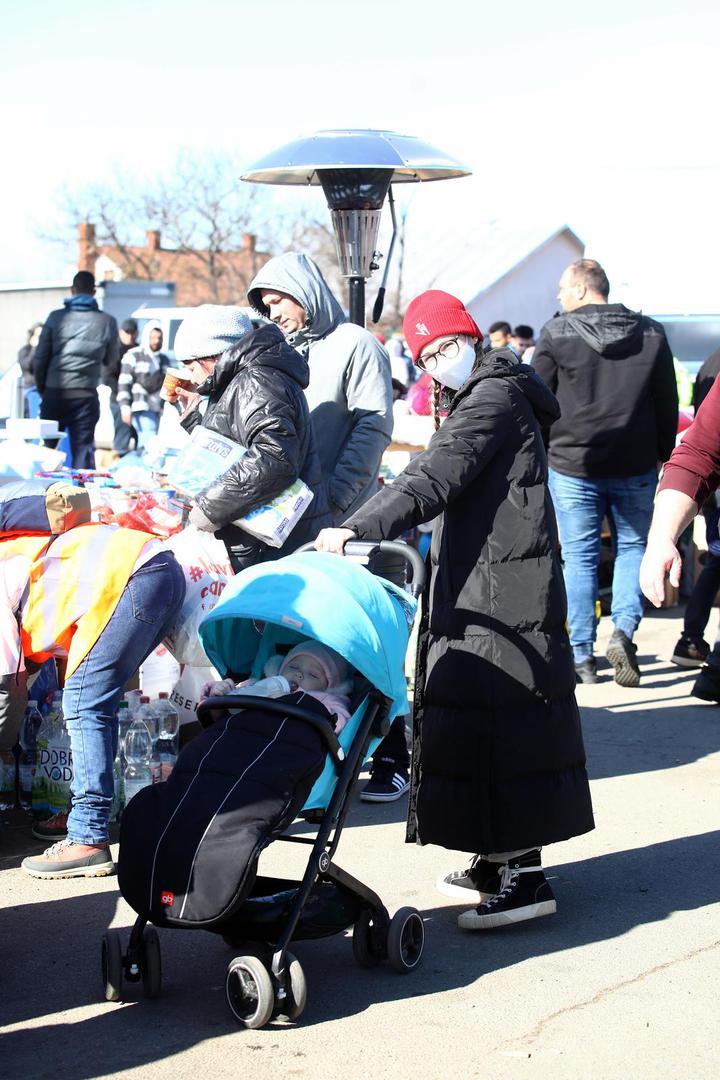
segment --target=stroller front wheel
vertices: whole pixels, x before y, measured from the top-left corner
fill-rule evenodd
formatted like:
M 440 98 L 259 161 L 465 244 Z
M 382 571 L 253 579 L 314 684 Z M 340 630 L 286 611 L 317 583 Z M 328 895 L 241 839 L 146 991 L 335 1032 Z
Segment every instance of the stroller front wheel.
M 261 960 L 255 955 L 238 956 L 230 962 L 226 977 L 226 997 L 232 1013 L 243 1027 L 250 1029 L 261 1029 L 271 1018 L 275 1002 L 275 997 L 272 982 L 267 969 Z
M 102 946 L 102 974 L 104 985 L 104 995 L 106 1000 L 112 1002 L 119 1002 L 122 997 L 123 959 L 121 938 L 119 931 L 113 929 L 106 932 L 103 937 Z
M 422 918 L 416 909 L 409 907 L 403 907 L 391 919 L 388 932 L 387 949 L 388 962 L 397 971 L 402 974 L 409 973 L 420 963 L 424 946 L 424 926 Z
M 293 1021 L 297 1020 L 304 1010 L 307 1002 L 307 985 L 304 972 L 297 958 L 292 953 L 285 951 L 286 997 L 277 1014 L 280 1017 Z

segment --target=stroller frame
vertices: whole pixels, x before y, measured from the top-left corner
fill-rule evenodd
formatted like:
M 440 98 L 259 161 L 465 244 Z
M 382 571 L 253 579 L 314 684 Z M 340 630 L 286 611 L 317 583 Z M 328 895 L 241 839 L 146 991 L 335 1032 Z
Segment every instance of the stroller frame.
M 231 1010 L 243 1028 L 262 1028 L 274 1016 L 296 1020 L 304 1008 L 306 997 L 305 979 L 298 961 L 289 949 L 291 941 L 335 935 L 353 925 L 353 951 L 356 961 L 363 967 L 375 967 L 386 959 L 397 972 L 408 973 L 420 964 L 424 943 L 424 924 L 417 909 L 403 907 L 392 917 L 376 892 L 333 862 L 350 805 L 350 797 L 373 738 L 386 736 L 390 729 L 390 700 L 372 686 L 366 696 L 367 704 L 356 734 L 346 754 L 331 727 L 314 712 L 279 700 L 245 694 L 237 705 L 224 696 L 207 699 L 198 709 L 198 720 L 207 728 L 213 723 L 212 715 L 217 709 L 233 712 L 255 707 L 289 716 L 313 726 L 323 739 L 338 776 L 315 836 L 280 834 L 272 840 L 312 847 L 302 880 L 257 877 L 249 895 L 231 919 L 232 926 L 196 927 L 221 934 L 230 946 L 248 943 L 254 951 L 231 960 L 226 977 L 226 996 Z M 102 961 L 106 1000 L 120 1001 L 122 981 L 143 982 L 145 995 L 153 999 L 161 992 L 161 960 L 158 933 L 147 917 L 139 914 L 132 928 L 127 949 L 123 954 L 118 930 L 107 930 L 103 940 Z M 303 915 L 314 888 L 319 882 L 335 886 L 347 907 L 342 925 L 322 928 L 303 923 Z M 242 918 L 247 899 L 269 899 L 280 890 L 295 890 L 289 909 L 279 913 L 275 932 L 268 934 Z M 379 549 L 402 555 L 413 567 L 413 593 L 419 594 L 425 569 L 417 553 L 400 542 L 359 543 L 346 545 L 362 557 Z

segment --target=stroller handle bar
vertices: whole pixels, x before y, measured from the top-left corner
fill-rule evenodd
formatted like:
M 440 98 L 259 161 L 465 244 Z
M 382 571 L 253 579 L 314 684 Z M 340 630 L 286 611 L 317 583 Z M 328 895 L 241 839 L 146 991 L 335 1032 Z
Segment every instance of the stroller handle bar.
M 376 553 L 401 556 L 411 569 L 411 577 L 409 582 L 411 594 L 416 598 L 422 593 L 424 587 L 426 574 L 424 561 L 416 549 L 403 541 L 370 541 L 350 540 L 345 544 L 344 553 L 347 557 L 361 558 L 367 561 Z M 315 551 L 314 543 L 310 542 L 299 547 L 296 552 Z

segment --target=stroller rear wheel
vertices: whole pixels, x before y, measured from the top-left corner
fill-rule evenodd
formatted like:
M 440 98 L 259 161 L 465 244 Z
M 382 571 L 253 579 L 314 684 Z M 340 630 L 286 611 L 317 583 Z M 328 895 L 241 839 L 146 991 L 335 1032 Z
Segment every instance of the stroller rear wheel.
M 104 996 L 107 1001 L 119 1002 L 122 996 L 123 960 L 121 938 L 118 930 L 109 930 L 103 935 L 102 948 L 102 974 L 104 985 Z
M 307 1000 L 307 985 L 304 972 L 297 958 L 292 953 L 285 951 L 286 986 L 286 997 L 277 1014 L 280 1017 L 293 1021 L 299 1018 L 305 1008 Z
M 160 944 L 156 927 L 148 925 L 143 932 L 141 958 L 141 971 L 144 993 L 148 998 L 153 999 L 160 995 L 162 986 L 162 973 Z
M 272 982 L 267 969 L 261 960 L 254 955 L 237 956 L 230 962 L 226 977 L 226 995 L 229 1006 L 235 1017 L 242 1026 L 249 1029 L 258 1029 L 263 1027 L 271 1018 L 275 1002 L 275 997 Z
M 373 912 L 370 908 L 364 908 L 353 927 L 352 940 L 353 954 L 356 961 L 361 967 L 371 968 L 379 965 L 384 958 L 385 954 L 378 942 L 378 931 Z
M 411 907 L 405 907 L 398 910 L 391 920 L 388 933 L 387 948 L 388 961 L 395 970 L 402 974 L 409 973 L 420 963 L 424 946 L 424 926 L 422 918 L 417 910 Z

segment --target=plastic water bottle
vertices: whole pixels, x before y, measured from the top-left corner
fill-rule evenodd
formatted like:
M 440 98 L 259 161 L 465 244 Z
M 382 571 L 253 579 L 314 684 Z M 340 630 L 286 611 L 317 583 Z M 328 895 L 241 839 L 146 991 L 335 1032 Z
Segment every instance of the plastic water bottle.
M 15 807 L 17 795 L 17 761 L 14 753 L 12 749 L 0 751 L 0 809 Z
M 113 766 L 113 799 L 111 805 L 110 816 L 110 820 L 115 821 L 119 821 L 126 802 L 125 788 L 124 767 L 120 750 L 118 750 Z
M 169 692 L 160 692 L 155 706 L 158 728 L 157 751 L 160 767 L 160 774 L 159 779 L 163 781 L 167 780 L 175 764 L 178 751 L 178 737 L 180 722 L 179 714 L 169 699 Z
M 49 795 L 50 775 L 51 771 L 50 760 L 50 746 L 55 736 L 56 720 L 56 714 L 50 705 L 43 714 L 41 723 L 36 740 L 36 766 L 32 789 L 31 802 L 33 817 L 38 820 L 43 820 L 51 816 L 53 812 L 50 808 Z
M 152 739 L 149 731 L 144 721 L 140 719 L 135 719 L 129 729 L 125 741 L 125 757 L 127 762 L 124 773 L 124 779 L 125 799 L 127 804 L 143 788 L 152 783 L 151 761 L 152 753 Z
M 67 811 L 70 802 L 73 773 L 72 755 L 69 735 L 65 724 L 62 707 L 62 692 L 58 691 L 54 694 L 51 709 L 54 719 L 52 735 L 47 748 L 46 770 L 48 775 L 48 800 L 50 815 Z
M 42 717 L 35 700 L 29 700 L 20 734 L 19 781 L 19 792 L 21 805 L 29 808 L 32 804 L 32 792 L 37 760 L 37 741 L 38 733 L 42 724 Z
M 136 714 L 140 704 L 140 699 L 143 693 L 138 689 L 133 689 L 135 690 L 125 691 L 124 698 L 127 703 L 131 719 L 135 719 Z
M 128 700 L 123 700 L 119 703 L 118 712 L 118 756 L 124 765 L 125 741 L 129 729 L 133 721 Z

